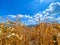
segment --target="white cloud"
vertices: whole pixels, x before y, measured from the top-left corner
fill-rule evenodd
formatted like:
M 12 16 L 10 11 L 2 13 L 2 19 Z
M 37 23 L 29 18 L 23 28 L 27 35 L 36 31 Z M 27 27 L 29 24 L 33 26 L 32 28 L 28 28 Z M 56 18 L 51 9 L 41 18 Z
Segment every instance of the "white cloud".
M 40 13 L 40 12 L 34 15 L 33 19 L 29 20 L 29 22 L 34 22 L 32 23 L 36 22 L 39 22 L 39 17 L 41 22 L 42 21 L 46 19 L 49 21 L 53 21 L 55 17 L 54 16 L 60 13 L 60 3 L 58 2 L 54 2 L 56 3 L 51 3 L 48 8 L 49 9 L 47 9 L 44 11 Z M 60 20 L 60 18 L 55 19 L 58 20 Z
M 37 13 L 37 14 L 34 15 L 32 19 L 28 20 L 30 22 L 35 23 L 39 23 L 39 22 L 42 18 L 42 14 Z
M 60 17 L 59 17 L 54 20 L 60 20 Z
M 16 15 L 8 15 L 8 17 L 13 18 L 17 18 L 15 17 L 22 18 L 27 18 L 32 19 L 33 17 L 29 15 L 25 15 L 20 14 Z
M 33 17 L 29 15 L 26 15 L 23 17 L 27 18 L 32 19 Z
M 38 13 L 33 16 L 36 18 L 41 18 L 42 16 L 43 15 Z
M 20 14 L 16 15 L 21 18 L 24 17 L 24 16 Z
M 47 9 L 44 11 L 43 12 L 45 15 L 47 12 L 47 15 L 51 14 L 49 15 L 54 15 L 60 13 L 60 3 L 58 2 L 54 2 L 56 3 L 51 3 L 48 8 L 49 9 Z
M 8 15 L 8 17 L 12 18 L 16 18 L 16 17 L 20 18 L 25 17 L 23 15 L 19 14 L 17 15 Z
M 38 24 L 39 23 L 38 19 L 31 19 L 27 21 L 30 23 L 33 24 Z
M 36 15 L 35 13 L 34 20 L 34 21 L 38 22 L 42 20 L 43 15 L 39 13 L 37 13 Z
M 14 15 L 8 15 L 8 17 L 15 18 L 17 17 Z
M 46 19 L 44 18 L 49 19 L 53 19 L 55 17 L 51 16 L 46 16 L 46 15 L 42 18 Z
M 60 5 L 60 3 L 58 2 L 56 3 Z

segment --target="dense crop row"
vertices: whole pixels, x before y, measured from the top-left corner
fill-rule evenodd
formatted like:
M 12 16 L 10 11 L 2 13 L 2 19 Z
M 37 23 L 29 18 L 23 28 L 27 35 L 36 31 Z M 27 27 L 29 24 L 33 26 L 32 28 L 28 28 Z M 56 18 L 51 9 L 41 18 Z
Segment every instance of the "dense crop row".
M 20 24 L 16 25 L 18 24 L 14 22 L 12 23 L 5 23 L 7 24 L 3 23 L 0 23 L 0 45 L 60 45 L 60 24 L 56 23 L 40 23 L 39 25 L 32 27 L 25 26 L 24 24 Z

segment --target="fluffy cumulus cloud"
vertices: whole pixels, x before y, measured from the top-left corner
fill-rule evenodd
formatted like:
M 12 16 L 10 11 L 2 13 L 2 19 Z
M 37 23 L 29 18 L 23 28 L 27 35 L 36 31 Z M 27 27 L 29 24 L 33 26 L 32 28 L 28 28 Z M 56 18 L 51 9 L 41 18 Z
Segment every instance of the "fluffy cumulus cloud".
M 43 17 L 41 18 L 43 19 L 47 18 L 48 19 L 54 19 L 54 17 L 58 14 L 60 14 L 60 3 L 58 2 L 54 2 L 56 3 L 51 3 L 48 8 L 47 10 L 46 8 L 46 10 L 42 12 Z M 40 13 L 39 12 L 39 14 L 40 14 Z
M 25 17 L 23 15 L 19 14 L 17 15 L 8 15 L 8 17 L 12 18 L 16 18 L 16 17 L 20 18 Z
M 46 20 L 51 21 L 53 21 L 53 19 L 54 21 L 55 15 L 60 14 L 60 3 L 58 2 L 54 2 L 56 3 L 51 3 L 48 8 L 49 9 L 45 9 L 47 10 L 41 12 L 40 14 L 40 12 L 36 14 L 35 13 L 34 19 L 29 20 L 29 22 L 37 22 Z M 60 20 L 60 16 L 59 18 L 56 18 L 55 20 L 59 20 Z M 39 19 L 40 17 L 40 21 Z
M 44 14 L 49 15 L 55 15 L 59 13 L 60 13 L 60 3 L 58 2 L 54 3 L 51 3 L 48 8 L 49 9 L 47 9 L 44 11 L 43 12 Z
M 8 15 L 8 17 L 15 18 L 17 17 L 14 15 Z
M 60 18 L 59 16 L 58 18 L 55 19 L 59 21 L 60 19 Z
M 38 23 L 39 23 L 39 22 L 42 18 L 43 17 L 42 14 L 37 13 L 37 14 L 34 15 L 32 19 L 28 20 L 29 22 Z
M 32 19 L 33 17 L 29 15 L 26 15 L 23 17 L 27 18 Z
M 21 18 L 24 17 L 24 16 L 20 14 L 16 15 Z
M 41 20 L 42 20 L 43 15 L 38 13 L 34 16 L 34 21 L 39 22 Z
M 36 18 L 42 18 L 42 14 L 41 14 L 38 13 L 33 16 Z
M 8 15 L 8 17 L 13 18 L 17 18 L 15 17 L 22 18 L 27 18 L 32 19 L 33 17 L 29 15 L 25 15 L 20 14 L 16 15 Z
M 58 20 L 59 20 L 59 18 L 55 19 L 55 16 L 57 16 L 57 14 L 60 14 L 60 3 L 58 2 L 54 2 L 56 3 L 51 3 L 48 8 L 49 9 L 47 9 L 41 13 L 45 14 L 44 15 L 43 19 L 50 19 L 55 20 L 53 19 Z

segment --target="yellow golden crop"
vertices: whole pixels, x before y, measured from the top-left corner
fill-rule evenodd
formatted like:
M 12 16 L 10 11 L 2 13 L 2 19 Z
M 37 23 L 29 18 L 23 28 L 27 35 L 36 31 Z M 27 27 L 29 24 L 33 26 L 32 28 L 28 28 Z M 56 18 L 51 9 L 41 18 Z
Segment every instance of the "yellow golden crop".
M 53 44 L 58 43 L 60 45 L 60 37 L 59 39 L 58 34 L 60 33 L 59 29 L 60 31 L 60 24 L 53 24 L 55 23 L 51 24 L 46 24 L 48 23 L 44 24 L 46 23 L 42 23 L 36 26 L 32 27 L 28 27 L 24 25 L 20 24 L 22 25 L 16 25 L 15 21 L 12 26 L 7 26 L 11 24 L 10 22 L 8 25 L 4 25 L 2 22 L 0 25 L 0 45 L 55 45 Z

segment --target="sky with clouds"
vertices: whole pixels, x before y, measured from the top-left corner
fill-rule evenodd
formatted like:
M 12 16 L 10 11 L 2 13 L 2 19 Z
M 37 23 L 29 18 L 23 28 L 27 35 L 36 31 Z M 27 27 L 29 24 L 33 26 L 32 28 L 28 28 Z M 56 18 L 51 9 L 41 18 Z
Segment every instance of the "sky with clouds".
M 22 22 L 28 25 L 29 24 L 35 24 L 39 23 L 39 18 L 41 21 L 45 21 L 48 20 L 48 22 L 52 22 L 53 20 L 57 20 L 60 24 L 60 0 L 0 0 L 0 17 L 3 17 L 3 20 L 5 20 L 7 16 L 13 21 L 17 18 L 16 17 L 17 14 L 21 21 Z

